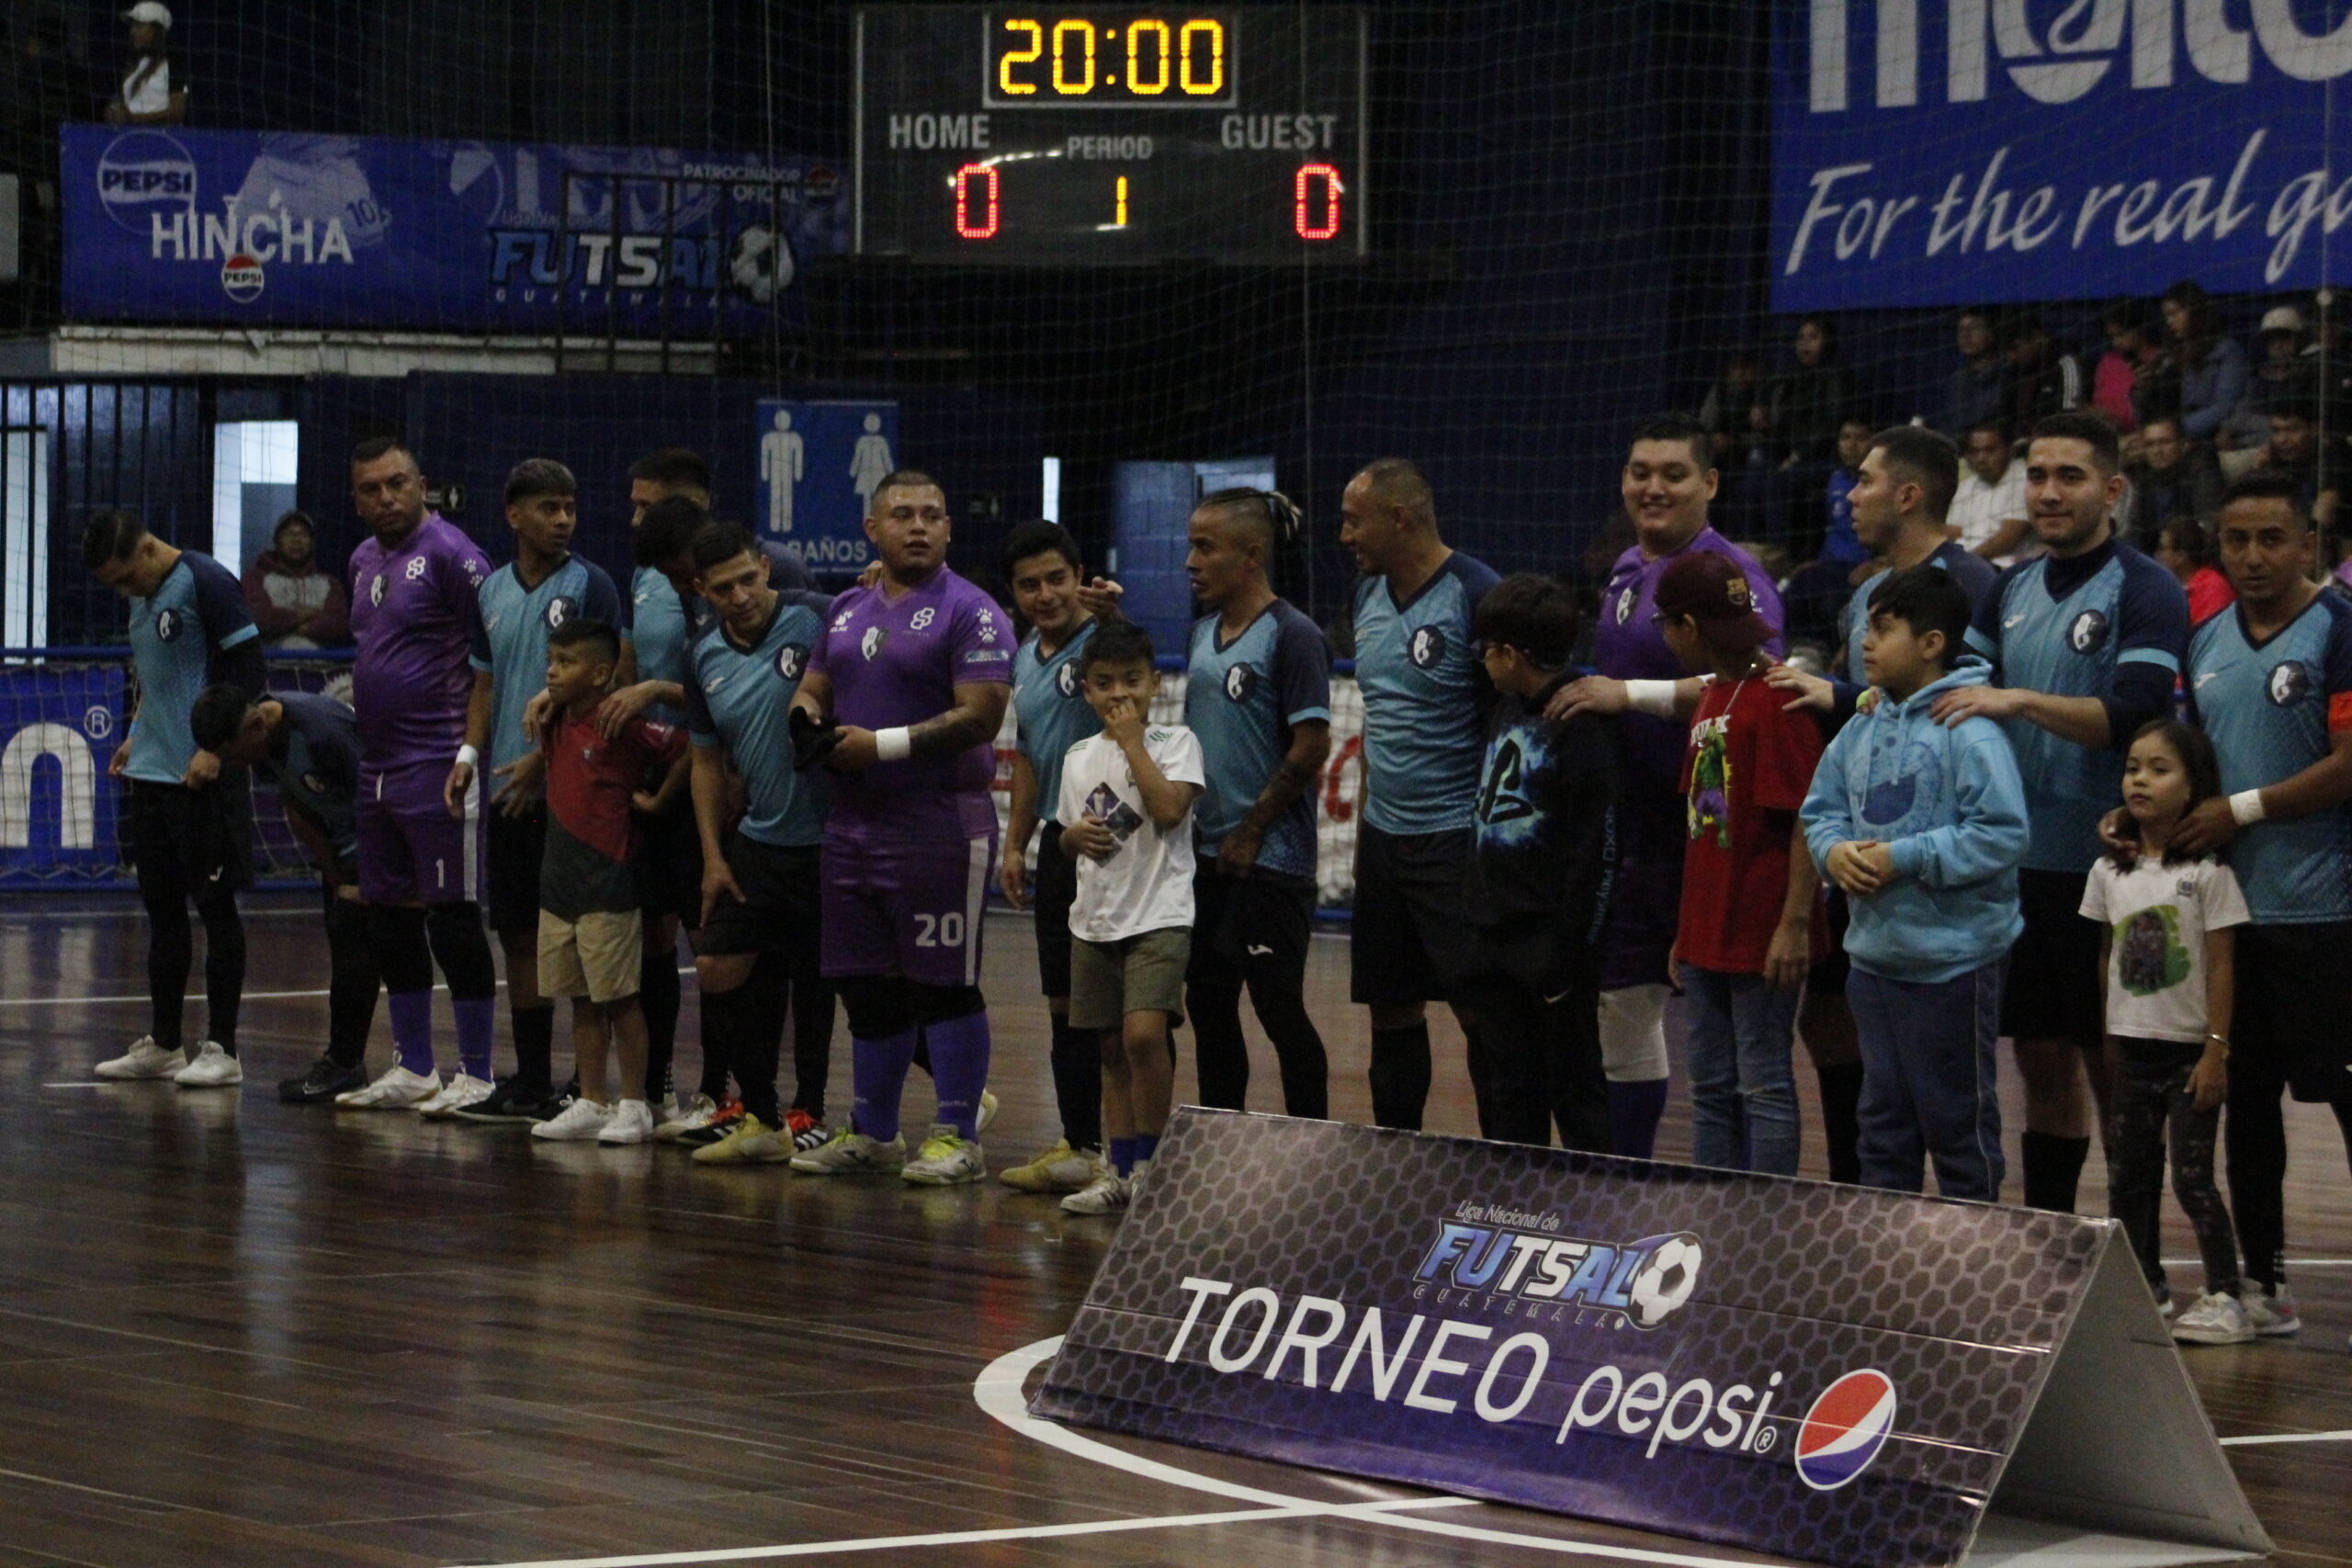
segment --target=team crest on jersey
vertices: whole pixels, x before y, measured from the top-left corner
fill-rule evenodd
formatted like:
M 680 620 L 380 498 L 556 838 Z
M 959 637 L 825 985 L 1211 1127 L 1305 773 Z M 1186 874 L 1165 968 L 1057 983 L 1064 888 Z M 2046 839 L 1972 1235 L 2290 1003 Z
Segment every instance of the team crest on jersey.
M 1615 607 L 1615 620 L 1621 626 L 1624 625 L 1630 617 L 1636 596 L 1634 589 L 1630 583 L 1621 592 Z
M 933 623 L 935 616 L 935 608 L 929 606 L 925 606 L 915 613 L 909 622 L 910 630 L 917 632 L 927 630 Z
M 2288 660 L 2272 668 L 2267 682 L 2267 695 L 2274 705 L 2288 705 L 2301 700 L 2310 694 L 2312 688 L 2311 677 L 2307 667 L 2299 660 Z
M 425 574 L 428 567 L 426 559 L 421 556 L 413 558 L 409 561 L 405 570 L 405 575 L 408 580 L 413 581 L 421 580 Z
M 1249 665 L 1235 665 L 1228 670 L 1224 682 L 1225 692 L 1230 701 L 1238 703 L 1247 701 L 1257 686 L 1257 671 Z
M 580 611 L 579 602 L 570 597 L 559 595 L 548 600 L 543 614 L 545 626 L 551 631 L 559 628 L 576 617 Z
M 1057 671 L 1055 679 L 1057 691 L 1065 699 L 1078 694 L 1080 688 L 1077 672 L 1077 665 L 1073 662 L 1065 662 Z
M 326 786 L 322 777 L 315 773 L 305 773 L 301 781 L 308 791 L 315 795 L 325 794 Z
M 2109 617 L 2098 610 L 2084 610 L 2071 624 L 2067 635 L 2070 647 L 2078 653 L 2087 655 L 2099 651 L 2106 644 L 2111 626 Z
M 180 612 L 171 609 L 163 609 L 156 613 L 154 620 L 155 633 L 159 640 L 167 643 L 175 640 L 181 632 L 183 624 Z
M 1435 666 L 1443 656 L 1446 645 L 1442 629 L 1433 626 L 1426 626 L 1414 629 L 1408 643 L 1408 656 L 1415 668 L 1426 671 Z
M 876 657 L 887 640 L 884 628 L 877 626 L 869 626 L 864 634 L 860 644 L 862 656 L 869 661 Z
M 386 586 L 385 577 L 379 572 L 373 577 L 369 590 L 369 598 L 371 605 L 380 605 L 383 601 Z
M 805 646 L 787 644 L 777 650 L 775 660 L 775 668 L 777 674 L 786 681 L 796 682 L 800 678 L 805 669 L 808 650 Z

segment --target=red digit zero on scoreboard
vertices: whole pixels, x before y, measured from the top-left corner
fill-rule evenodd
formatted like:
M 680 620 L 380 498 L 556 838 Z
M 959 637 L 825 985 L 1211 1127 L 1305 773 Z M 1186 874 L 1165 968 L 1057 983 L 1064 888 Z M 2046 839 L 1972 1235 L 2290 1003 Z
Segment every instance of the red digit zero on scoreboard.
M 1080 267 L 1184 262 L 1241 266 L 1360 262 L 1368 254 L 1365 105 L 1369 17 L 1361 7 L 1102 8 L 915 4 L 860 9 L 854 17 L 855 102 L 853 248 L 855 254 L 994 266 Z

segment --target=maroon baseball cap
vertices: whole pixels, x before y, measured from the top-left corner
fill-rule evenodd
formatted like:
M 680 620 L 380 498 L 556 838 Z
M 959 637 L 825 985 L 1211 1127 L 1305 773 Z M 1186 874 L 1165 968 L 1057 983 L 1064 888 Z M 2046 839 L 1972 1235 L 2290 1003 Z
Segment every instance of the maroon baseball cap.
M 1713 647 L 1729 651 L 1756 648 L 1772 639 L 1777 630 L 1758 612 L 1755 593 L 1740 566 L 1729 558 L 1711 551 L 1697 551 L 1675 560 L 1661 576 L 1655 596 L 1656 612 L 1661 618 L 1692 617 Z

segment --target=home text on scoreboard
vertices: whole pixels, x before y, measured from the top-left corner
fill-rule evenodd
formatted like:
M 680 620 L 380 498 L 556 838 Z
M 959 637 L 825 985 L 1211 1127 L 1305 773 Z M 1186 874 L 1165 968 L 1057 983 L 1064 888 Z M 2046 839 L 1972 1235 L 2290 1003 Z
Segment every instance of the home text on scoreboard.
M 1357 8 L 1085 9 L 918 5 L 859 11 L 855 25 L 855 250 L 863 254 L 978 265 L 1091 266 L 1197 261 L 1246 265 L 1354 262 L 1366 255 L 1365 16 Z

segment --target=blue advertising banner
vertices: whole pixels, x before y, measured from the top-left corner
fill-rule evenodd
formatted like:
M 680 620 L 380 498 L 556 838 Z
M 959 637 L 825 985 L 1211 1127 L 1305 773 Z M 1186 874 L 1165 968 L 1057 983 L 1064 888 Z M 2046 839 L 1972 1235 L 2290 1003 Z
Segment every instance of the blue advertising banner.
M 2217 292 L 2276 293 L 2347 281 L 2352 261 L 2331 237 L 2352 219 L 2352 182 L 2341 111 L 2329 108 L 2352 72 L 2352 7 L 2338 0 L 1781 0 L 1776 10 L 1773 65 L 1772 302 L 1778 310 L 2152 296 L 2185 277 Z
M 899 407 L 895 401 L 811 401 L 764 400 L 758 403 L 756 420 L 757 524 L 764 536 L 793 544 L 812 570 L 822 573 L 860 570 L 871 557 L 864 525 L 875 486 L 899 465 Z
M 1992 1509 L 2069 1531 L 2175 1543 L 2147 1562 L 2231 1559 L 2267 1548 L 2112 1222 L 1500 1144 L 1186 1107 L 1177 1112 L 1138 1198 L 1029 1408 L 1033 1415 L 1838 1564 L 1952 1564 L 1967 1555 Z
M 823 161 L 660 150 L 72 125 L 62 130 L 66 313 L 74 321 L 397 329 L 489 333 L 568 330 L 629 336 L 741 334 L 767 330 L 777 308 L 797 311 L 796 276 L 810 258 L 847 249 L 846 183 Z
M 107 763 L 119 740 L 126 682 L 119 666 L 67 666 L 0 671 L 0 887 L 112 877 L 120 864 L 117 838 L 118 782 L 107 775 Z

